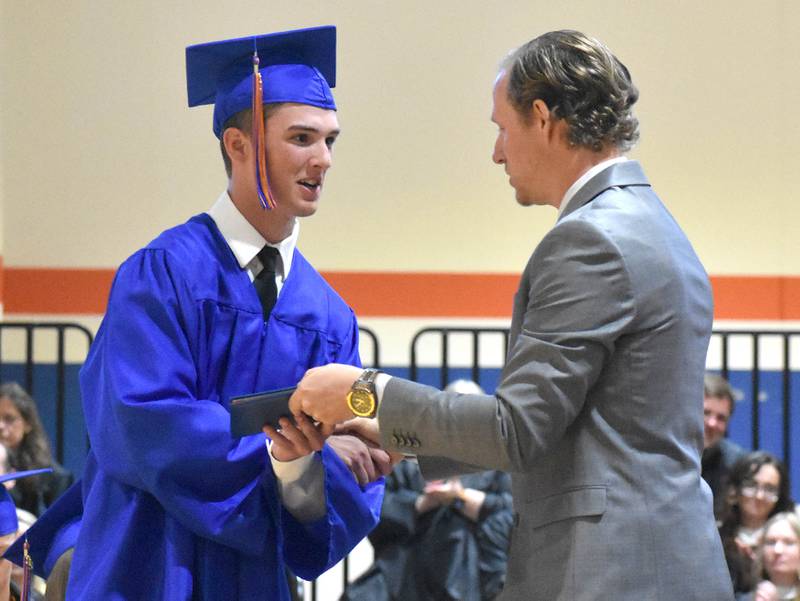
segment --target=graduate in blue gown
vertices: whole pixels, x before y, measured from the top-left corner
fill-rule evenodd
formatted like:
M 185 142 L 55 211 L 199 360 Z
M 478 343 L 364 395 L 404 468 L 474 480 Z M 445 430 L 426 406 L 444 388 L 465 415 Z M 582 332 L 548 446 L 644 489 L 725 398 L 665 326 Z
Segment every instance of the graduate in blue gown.
M 333 362 L 359 364 L 357 323 L 351 310 L 296 249 L 298 218 L 315 213 L 338 128 L 333 100 L 335 29 L 319 28 L 195 46 L 187 49 L 189 105 L 215 103 L 214 130 L 222 145 L 230 183 L 211 210 L 165 232 L 122 264 L 115 277 L 104 319 L 81 373 L 81 388 L 91 447 L 83 479 L 83 517 L 72 561 L 67 598 L 78 600 L 289 600 L 284 568 L 311 580 L 340 560 L 377 523 L 383 491 L 382 481 L 361 485 L 308 419 L 272 431 L 271 456 L 263 434 L 234 439 L 229 432 L 229 400 L 235 396 L 294 385 L 310 367 Z M 264 244 L 275 248 L 277 301 L 269 311 L 252 283 L 265 266 L 258 254 Z M 267 115 L 265 132 L 258 132 L 260 102 L 253 106 L 253 53 L 255 49 L 262 83 L 254 93 L 262 95 Z

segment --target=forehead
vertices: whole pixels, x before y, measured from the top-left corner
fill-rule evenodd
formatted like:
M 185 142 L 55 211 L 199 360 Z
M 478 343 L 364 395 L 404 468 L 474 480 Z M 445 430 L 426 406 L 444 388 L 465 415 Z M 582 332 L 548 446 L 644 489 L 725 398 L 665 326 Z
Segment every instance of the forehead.
M 722 414 L 729 416 L 732 411 L 732 403 L 726 398 L 705 396 L 704 399 L 704 410 Z
M 780 519 L 772 524 L 764 536 L 771 537 L 792 538 L 796 540 L 798 539 L 797 533 L 794 530 L 787 519 Z
M 7 413 L 20 413 L 15 406 L 9 398 L 5 396 L 0 397 L 0 412 Z
M 773 484 L 777 486 L 780 482 L 780 474 L 774 465 L 766 464 L 761 466 L 757 472 L 753 475 L 753 479 L 759 483 L 766 484 Z
M 492 121 L 497 121 L 506 117 L 511 109 L 513 108 L 508 100 L 508 74 L 504 71 L 500 71 L 495 80 L 493 91 L 493 104 Z
M 327 133 L 340 128 L 336 111 L 299 103 L 286 103 L 279 106 L 270 113 L 268 121 L 269 127 L 280 127 L 284 128 L 297 127 L 310 127 Z

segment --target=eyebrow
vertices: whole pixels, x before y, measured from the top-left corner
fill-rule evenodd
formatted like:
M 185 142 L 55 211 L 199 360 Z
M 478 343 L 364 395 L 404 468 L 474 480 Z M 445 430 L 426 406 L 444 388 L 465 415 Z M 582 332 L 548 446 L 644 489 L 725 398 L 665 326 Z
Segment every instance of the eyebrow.
M 309 125 L 301 124 L 296 124 L 288 127 L 288 130 L 295 131 L 303 131 L 315 133 L 319 133 L 322 131 L 320 129 Z M 336 128 L 330 131 L 325 135 L 339 135 L 341 129 Z

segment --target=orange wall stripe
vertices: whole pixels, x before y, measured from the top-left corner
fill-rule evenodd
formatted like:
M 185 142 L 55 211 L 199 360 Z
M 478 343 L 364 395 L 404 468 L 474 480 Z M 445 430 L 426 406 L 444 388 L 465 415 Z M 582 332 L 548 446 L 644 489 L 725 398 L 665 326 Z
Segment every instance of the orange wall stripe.
M 519 281 L 519 275 L 489 274 L 418 273 L 331 272 L 322 274 L 354 309 L 357 315 L 396 317 L 492 317 L 509 318 L 512 312 L 513 297 Z
M 105 312 L 108 294 L 115 271 L 108 269 L 23 268 L 5 267 L 4 272 L 4 311 L 6 315 L 15 313 L 36 314 L 101 314 Z
M 715 305 L 715 319 L 765 320 L 800 320 L 800 277 L 784 276 L 711 276 Z
M 518 281 L 518 274 L 500 274 L 415 273 L 411 272 L 348 272 L 330 271 L 322 274 L 354 309 L 358 315 L 366 317 L 428 317 L 509 318 Z M 107 296 L 115 272 L 109 269 L 62 269 L 5 267 L 1 280 L 5 315 L 22 314 L 101 314 L 105 311 Z M 800 320 L 800 276 L 712 276 L 716 319 L 761 320 Z

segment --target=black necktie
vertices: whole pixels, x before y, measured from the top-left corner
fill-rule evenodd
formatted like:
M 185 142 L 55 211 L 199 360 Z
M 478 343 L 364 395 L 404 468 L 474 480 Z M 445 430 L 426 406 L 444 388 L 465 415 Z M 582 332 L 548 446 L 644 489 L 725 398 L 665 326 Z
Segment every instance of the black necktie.
M 268 320 L 272 309 L 277 301 L 276 268 L 279 257 L 278 249 L 266 245 L 257 255 L 263 267 L 261 271 L 256 275 L 253 283 L 261 302 L 264 321 Z

